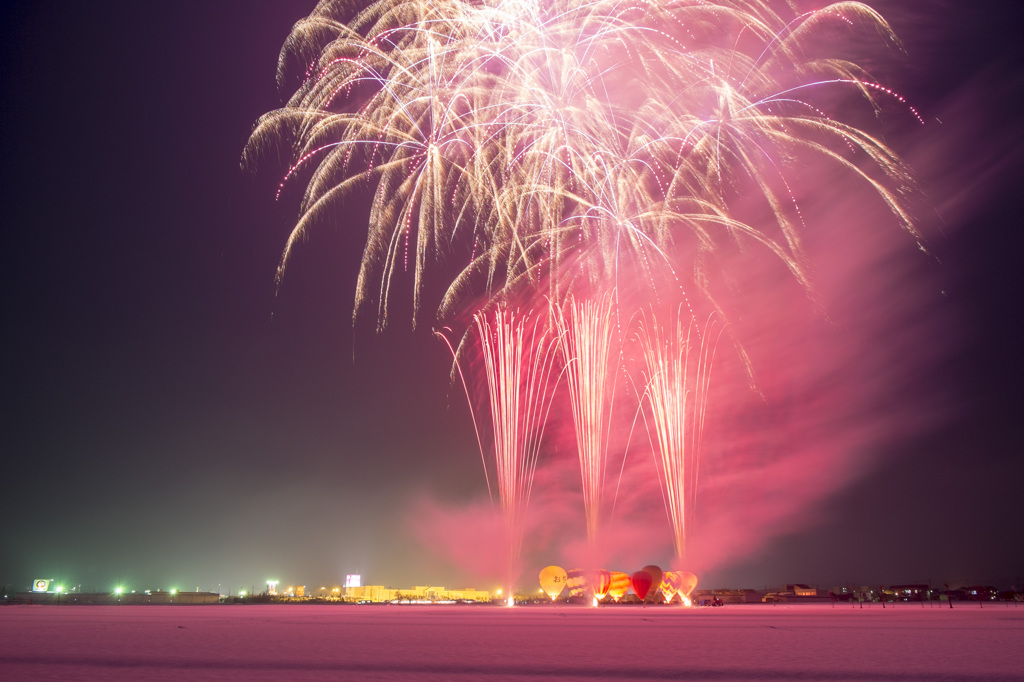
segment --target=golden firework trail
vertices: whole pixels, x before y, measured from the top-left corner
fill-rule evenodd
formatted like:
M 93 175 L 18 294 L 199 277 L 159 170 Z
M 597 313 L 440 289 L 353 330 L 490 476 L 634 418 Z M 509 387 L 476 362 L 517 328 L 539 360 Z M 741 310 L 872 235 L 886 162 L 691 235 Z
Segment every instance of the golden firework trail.
M 759 244 L 780 259 L 803 284 L 809 281 L 800 235 L 802 219 L 792 185 L 808 158 L 837 167 L 879 196 L 901 227 L 914 232 L 904 201 L 912 179 L 903 163 L 881 140 L 828 110 L 838 90 L 855 93 L 869 111 L 902 99 L 833 47 L 839 34 L 868 35 L 891 47 L 899 43 L 880 14 L 859 2 L 839 2 L 799 16 L 777 3 L 759 0 L 323 0 L 311 15 L 295 25 L 280 55 L 279 85 L 293 92 L 285 105 L 259 119 L 242 160 L 247 165 L 272 150 L 291 160 L 280 187 L 306 187 L 279 268 L 280 277 L 297 242 L 314 223 L 334 219 L 339 201 L 350 194 L 373 192 L 367 238 L 356 290 L 356 312 L 374 304 L 379 326 L 385 326 L 395 286 L 411 277 L 414 322 L 423 303 L 427 265 L 441 259 L 449 269 L 437 313 L 447 317 L 464 301 L 509 290 L 547 288 L 552 299 L 625 279 L 652 287 L 690 273 L 700 289 L 713 274 L 710 255 L 731 244 Z

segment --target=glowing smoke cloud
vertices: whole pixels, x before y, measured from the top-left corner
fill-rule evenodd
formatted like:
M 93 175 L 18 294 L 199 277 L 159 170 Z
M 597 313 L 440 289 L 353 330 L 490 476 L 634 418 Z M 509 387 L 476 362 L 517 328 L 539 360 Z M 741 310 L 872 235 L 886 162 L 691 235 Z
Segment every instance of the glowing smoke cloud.
M 826 168 L 882 205 L 885 217 L 917 238 L 906 203 L 914 184 L 906 166 L 878 137 L 839 116 L 849 110 L 868 120 L 894 102 L 909 118 L 918 114 L 839 50 L 838 35 L 871 36 L 884 46 L 899 46 L 885 19 L 866 5 L 847 1 L 788 18 L 760 0 L 654 2 L 486 0 L 473 4 L 452 0 L 322 1 L 310 16 L 296 24 L 281 53 L 278 82 L 284 90 L 302 74 L 285 107 L 261 117 L 245 150 L 245 165 L 276 152 L 289 160 L 278 195 L 304 185 L 297 222 L 287 240 L 278 273 L 280 279 L 297 243 L 311 226 L 332 219 L 343 197 L 372 193 L 366 243 L 355 296 L 355 313 L 374 305 L 379 328 L 386 325 L 394 286 L 410 279 L 414 323 L 424 303 L 428 265 L 441 260 L 444 289 L 436 305 L 442 318 L 475 311 L 469 300 L 527 299 L 544 293 L 558 306 L 572 293 L 583 301 L 609 286 L 630 286 L 646 302 L 674 305 L 682 295 L 711 306 L 727 321 L 737 292 L 728 275 L 734 255 L 780 263 L 799 286 L 811 288 L 811 263 L 804 245 L 803 169 Z M 678 319 L 662 331 L 652 317 L 639 335 L 646 340 L 645 406 L 679 556 L 685 551 L 687 513 L 692 512 L 698 469 L 673 459 L 679 446 L 697 455 L 705 397 L 685 397 L 689 417 L 672 417 L 671 390 L 706 390 L 706 384 L 687 385 L 699 371 L 687 364 L 683 384 L 666 374 L 672 355 L 697 353 Z M 551 372 L 550 357 L 504 358 L 518 325 L 538 325 L 506 312 L 474 322 L 483 344 L 497 459 L 512 457 L 497 479 L 515 556 L 522 540 L 516 538 L 543 427 L 533 415 L 511 416 L 524 385 L 504 377 L 525 367 Z M 601 495 L 585 480 L 589 536 L 597 532 Z M 579 441 L 581 464 L 601 457 L 590 426 L 589 444 Z M 741 345 L 736 346 L 749 373 L 754 370 Z

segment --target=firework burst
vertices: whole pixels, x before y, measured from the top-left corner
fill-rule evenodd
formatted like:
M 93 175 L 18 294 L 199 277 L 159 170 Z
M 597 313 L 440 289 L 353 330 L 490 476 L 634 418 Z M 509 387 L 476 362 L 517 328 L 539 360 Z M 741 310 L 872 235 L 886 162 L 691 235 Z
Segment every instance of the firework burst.
M 813 286 L 803 242 L 805 219 L 800 204 L 808 169 L 830 168 L 875 198 L 895 224 L 917 238 L 907 204 L 914 183 L 906 166 L 869 125 L 890 104 L 921 120 L 916 111 L 842 52 L 842 36 L 870 37 L 887 48 L 900 46 L 884 17 L 860 2 L 840 2 L 799 15 L 790 3 L 756 0 L 322 0 L 310 16 L 296 24 L 281 52 L 277 80 L 288 102 L 259 119 L 243 155 L 247 167 L 275 154 L 286 161 L 277 195 L 298 200 L 298 215 L 277 268 L 280 282 L 296 244 L 315 224 L 336 220 L 341 200 L 368 201 L 369 215 L 367 234 L 355 295 L 354 319 L 369 308 L 382 329 L 397 291 L 411 293 L 414 326 L 426 306 L 442 319 L 473 319 L 462 344 L 476 331 L 489 403 L 497 486 L 510 535 L 510 562 L 519 554 L 522 524 L 548 408 L 557 335 L 561 339 L 581 465 L 589 539 L 598 533 L 615 372 L 609 301 L 594 292 L 628 290 L 643 309 L 686 303 L 667 324 L 642 313 L 637 334 L 645 367 L 639 390 L 679 557 L 683 556 L 696 494 L 711 361 L 720 331 L 695 328 L 692 302 L 728 321 L 728 255 L 761 251 L 781 263 L 804 288 Z M 494 301 L 532 301 L 539 310 L 541 296 L 551 303 L 556 336 L 538 320 Z M 433 269 L 442 285 L 436 299 L 429 299 L 427 281 Z
M 285 106 L 262 117 L 252 134 L 244 159 L 247 164 L 273 145 L 292 160 L 280 187 L 306 183 L 298 219 L 284 250 L 279 276 L 299 238 L 350 193 L 373 192 L 368 233 L 356 294 L 356 312 L 374 303 L 380 326 L 386 324 L 394 287 L 408 271 L 415 310 L 422 308 L 427 265 L 440 258 L 450 264 L 447 290 L 438 303 L 441 316 L 452 314 L 466 295 L 546 287 L 555 301 L 574 289 L 586 296 L 596 283 L 644 281 L 653 292 L 687 272 L 698 289 L 713 275 L 712 254 L 729 244 L 758 243 L 784 262 L 801 282 L 810 282 L 800 239 L 801 216 L 792 186 L 801 164 L 812 158 L 841 168 L 876 193 L 902 227 L 914 231 L 903 199 L 912 179 L 903 164 L 880 140 L 824 109 L 837 90 L 854 92 L 869 110 L 900 99 L 854 63 L 824 51 L 824 32 L 870 32 L 886 45 L 899 45 L 883 18 L 864 4 L 845 1 L 786 20 L 760 0 L 649 2 L 642 0 L 481 0 L 383 0 L 367 3 L 324 0 L 308 18 L 297 23 L 282 51 L 278 80 L 285 89 L 299 66 L 303 77 Z

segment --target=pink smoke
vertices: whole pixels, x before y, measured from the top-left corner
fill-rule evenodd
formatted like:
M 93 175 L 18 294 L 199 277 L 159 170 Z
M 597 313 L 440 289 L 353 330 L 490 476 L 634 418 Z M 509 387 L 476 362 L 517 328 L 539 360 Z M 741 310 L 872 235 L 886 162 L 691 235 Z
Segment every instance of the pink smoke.
M 619 386 L 616 427 L 605 497 L 612 503 L 599 546 L 586 544 L 574 434 L 567 406 L 558 397 L 547 429 L 545 453 L 537 471 L 522 563 L 526 580 L 547 563 L 632 571 L 651 561 L 700 574 L 748 561 L 773 540 L 821 522 L 823 502 L 880 465 L 882 455 L 950 417 L 958 408 L 957 397 L 939 382 L 928 380 L 962 342 L 958 310 L 950 299 L 941 257 L 947 234 L 984 200 L 987 184 L 1020 147 L 979 144 L 984 133 L 971 126 L 979 93 L 995 85 L 981 76 L 978 83 L 952 96 L 941 110 L 926 112 L 927 125 L 905 136 L 901 151 L 925 182 L 915 216 L 919 238 L 901 230 L 883 204 L 857 180 L 812 163 L 790 182 L 801 213 L 805 258 L 811 265 L 811 287 L 803 288 L 781 262 L 751 243 L 715 254 L 716 279 L 707 286 L 726 314 L 728 329 L 720 345 L 713 375 L 696 521 L 680 566 L 671 560 L 671 539 L 659 484 L 642 420 L 636 421 L 636 395 Z M 433 502 L 431 523 L 456 529 L 481 523 L 486 505 L 459 506 Z M 464 564 L 485 566 L 489 547 L 451 532 L 445 552 Z M 692 283 L 686 293 L 699 305 L 698 287 Z M 741 358 L 739 348 L 750 357 L 752 376 Z

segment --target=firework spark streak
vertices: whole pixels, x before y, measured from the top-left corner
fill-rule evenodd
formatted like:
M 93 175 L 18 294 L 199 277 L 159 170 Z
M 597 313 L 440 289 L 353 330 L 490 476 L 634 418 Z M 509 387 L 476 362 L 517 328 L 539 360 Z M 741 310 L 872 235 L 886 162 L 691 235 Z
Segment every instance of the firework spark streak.
M 643 354 L 645 386 L 641 408 L 650 434 L 667 513 L 672 527 L 676 558 L 681 561 L 685 556 L 688 531 L 691 526 L 696 504 L 702 442 L 711 374 L 719 331 L 712 325 L 701 334 L 690 316 L 684 315 L 681 306 L 667 325 L 660 324 L 653 312 L 639 316 L 637 336 Z
M 557 358 L 557 339 L 538 321 L 531 322 L 528 316 L 500 306 L 494 313 L 479 312 L 474 319 L 478 336 L 490 410 L 497 487 L 509 542 L 510 573 L 521 551 L 524 515 L 528 505 L 537 461 L 553 394 L 552 374 Z
M 565 368 L 566 385 L 572 410 L 580 465 L 588 541 L 592 547 L 596 545 L 602 517 L 602 500 L 607 462 L 609 434 L 612 424 L 612 402 L 620 356 L 615 339 L 615 317 L 610 294 L 595 300 L 578 301 L 571 296 L 564 310 L 553 311 L 553 316 L 558 327 Z

